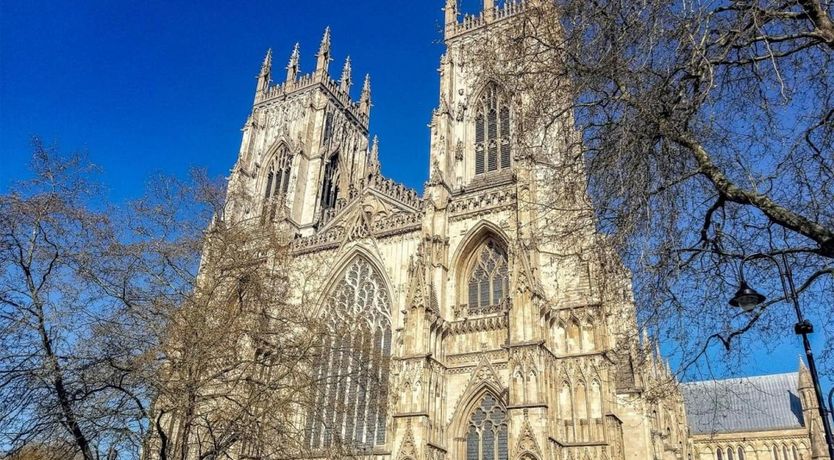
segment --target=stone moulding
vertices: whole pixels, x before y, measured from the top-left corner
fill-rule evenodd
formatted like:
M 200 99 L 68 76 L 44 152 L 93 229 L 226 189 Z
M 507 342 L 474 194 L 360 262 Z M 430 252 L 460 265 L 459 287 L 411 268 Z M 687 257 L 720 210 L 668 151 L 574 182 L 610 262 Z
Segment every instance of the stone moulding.
M 450 220 L 456 221 L 471 217 L 512 208 L 516 204 L 517 198 L 517 194 L 514 187 L 504 189 L 492 190 L 466 197 L 461 197 L 450 203 L 449 208 L 450 216 Z

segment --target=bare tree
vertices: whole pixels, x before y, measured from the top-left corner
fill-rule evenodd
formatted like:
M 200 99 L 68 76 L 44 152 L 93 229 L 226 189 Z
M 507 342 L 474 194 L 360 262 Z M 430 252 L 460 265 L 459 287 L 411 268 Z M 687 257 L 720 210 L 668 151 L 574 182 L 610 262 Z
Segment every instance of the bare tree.
M 484 50 L 498 49 L 483 58 L 493 75 L 527 97 L 516 116 L 527 133 L 547 131 L 546 139 L 560 139 L 562 147 L 556 156 L 528 138 L 523 139 L 529 159 L 558 173 L 583 164 L 589 202 L 578 198 L 572 204 L 574 211 L 593 210 L 594 220 L 577 219 L 565 232 L 585 231 L 589 225 L 615 247 L 634 274 L 641 321 L 664 339 L 687 367 L 700 359 L 717 343 L 741 360 L 748 351 L 744 345 L 760 337 L 784 336 L 795 321 L 782 296 L 775 270 L 761 261 L 749 263 L 747 276 L 772 299 L 749 316 L 730 309 L 726 302 L 738 286 L 739 261 L 753 253 L 788 256 L 805 306 L 811 316 L 827 318 L 832 308 L 834 271 L 834 97 L 834 26 L 831 2 L 824 0 L 774 1 L 556 0 L 527 2 L 526 13 L 518 26 L 499 30 Z M 832 372 L 832 342 L 825 343 L 826 371 Z M 565 200 L 556 197 L 543 208 L 565 208 Z M 833 332 L 830 320 L 821 325 Z
M 181 195 L 201 196 L 213 205 L 214 218 L 200 239 L 202 258 L 189 292 L 171 296 L 168 286 L 161 286 L 154 295 L 162 306 L 173 298 L 158 354 L 160 365 L 152 378 L 156 394 L 151 417 L 152 429 L 145 447 L 145 457 L 156 459 L 289 458 L 306 450 L 304 439 L 305 415 L 309 414 L 316 387 L 322 378 L 313 374 L 322 353 L 323 337 L 331 333 L 311 305 L 320 292 L 305 283 L 310 271 L 319 272 L 321 267 L 300 267 L 294 263 L 289 244 L 291 238 L 276 226 L 257 217 L 237 221 L 224 212 L 232 204 L 252 199 L 248 196 L 226 196 L 225 184 L 211 183 L 204 178 L 195 182 L 198 193 L 172 180 L 136 205 L 137 214 L 156 215 L 159 227 L 169 226 L 182 205 Z M 153 252 L 160 259 L 147 265 L 164 265 L 177 258 L 179 244 L 174 243 L 169 249 Z M 189 234 L 175 230 L 161 233 Z
M 0 446 L 13 456 L 47 452 L 51 457 L 92 459 L 115 456 L 119 450 L 129 450 L 139 445 L 144 406 L 143 384 L 134 380 L 133 367 L 139 350 L 126 347 L 108 347 L 105 331 L 119 329 L 123 318 L 123 306 L 100 288 L 95 274 L 100 267 L 113 266 L 113 249 L 120 247 L 108 208 L 93 202 L 99 191 L 94 180 L 94 170 L 81 155 L 65 156 L 35 140 L 32 167 L 34 178 L 14 185 L 9 193 L 0 196 L 0 377 Z

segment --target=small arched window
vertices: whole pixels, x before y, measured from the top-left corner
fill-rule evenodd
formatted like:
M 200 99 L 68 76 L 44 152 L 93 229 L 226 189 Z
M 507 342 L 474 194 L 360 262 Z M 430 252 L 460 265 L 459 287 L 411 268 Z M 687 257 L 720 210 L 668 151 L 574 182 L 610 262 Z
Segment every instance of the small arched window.
M 477 103 L 475 119 L 475 174 L 481 174 L 509 168 L 510 164 L 511 149 L 510 142 L 511 137 L 510 128 L 510 104 L 509 99 L 496 83 L 490 83 L 484 90 L 480 99 Z
M 267 176 L 264 198 L 268 199 L 273 197 L 286 195 L 288 191 L 292 165 L 292 158 L 286 145 L 281 145 L 276 154 L 275 159 L 271 162 Z
M 734 460 L 734 452 L 732 448 L 733 447 L 728 447 L 727 450 L 727 460 Z
M 743 447 L 739 446 L 737 450 L 738 456 L 738 460 L 745 460 L 744 450 Z
M 340 174 L 339 167 L 339 161 L 338 154 L 331 157 L 326 163 L 322 182 L 321 199 L 321 206 L 323 210 L 328 210 L 335 207 L 339 193 L 339 178 Z
M 796 445 L 792 445 L 792 450 L 793 460 L 800 460 L 800 459 Z
M 486 394 L 482 399 L 479 407 L 475 409 L 470 418 L 466 440 L 466 460 L 508 460 L 508 431 L 506 410 L 492 394 Z
M 719 446 L 716 451 L 716 459 L 719 460 L 724 460 L 723 456 L 723 452 L 721 448 Z
M 508 258 L 506 250 L 494 239 L 489 239 L 480 246 L 474 255 L 468 278 L 468 306 L 471 311 L 483 310 L 487 307 L 498 305 L 509 296 L 509 281 Z
M 783 460 L 790 460 L 790 458 L 788 454 L 788 450 L 787 446 L 783 444 L 782 448 L 783 456 Z
M 778 448 L 775 444 L 772 448 L 772 460 L 779 460 L 779 453 Z

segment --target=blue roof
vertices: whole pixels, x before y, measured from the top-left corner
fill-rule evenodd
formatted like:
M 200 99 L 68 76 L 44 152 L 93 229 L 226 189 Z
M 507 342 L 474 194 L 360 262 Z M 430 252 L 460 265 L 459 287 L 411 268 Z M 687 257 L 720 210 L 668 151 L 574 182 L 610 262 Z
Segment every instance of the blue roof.
M 688 424 L 692 434 L 709 434 L 801 428 L 804 424 L 798 388 L 799 378 L 798 372 L 772 375 L 686 383 L 680 385 L 685 403 Z

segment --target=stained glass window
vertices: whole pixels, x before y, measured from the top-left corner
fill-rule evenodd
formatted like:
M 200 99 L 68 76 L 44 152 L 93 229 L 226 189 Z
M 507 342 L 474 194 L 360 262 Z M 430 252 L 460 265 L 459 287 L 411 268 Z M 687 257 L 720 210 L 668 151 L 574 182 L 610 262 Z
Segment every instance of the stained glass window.
M 309 447 L 315 449 L 347 444 L 359 447 L 369 447 L 384 444 L 387 410 L 388 360 L 391 348 L 390 300 L 382 278 L 365 258 L 357 257 L 348 267 L 323 305 L 323 316 L 331 332 L 322 339 L 322 355 L 315 375 L 318 383 L 313 407 L 307 413 L 306 440 Z
M 474 264 L 471 269 L 468 284 L 468 305 L 471 311 L 475 311 L 499 304 L 509 296 L 509 277 L 507 253 L 497 241 L 489 238 L 477 251 L 474 256 Z
M 508 437 L 506 409 L 501 405 L 495 397 L 487 393 L 482 399 L 480 405 L 473 413 L 470 418 L 466 441 L 466 460 L 508 460 Z
M 509 101 L 497 85 L 493 83 L 486 88 L 477 106 L 475 121 L 475 173 L 480 174 L 510 168 L 510 116 Z

